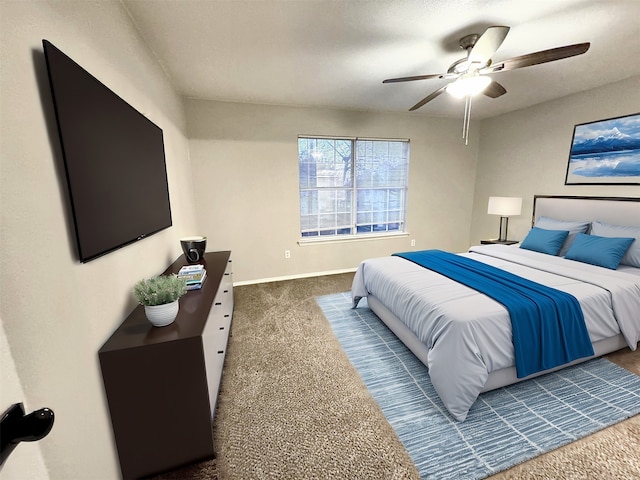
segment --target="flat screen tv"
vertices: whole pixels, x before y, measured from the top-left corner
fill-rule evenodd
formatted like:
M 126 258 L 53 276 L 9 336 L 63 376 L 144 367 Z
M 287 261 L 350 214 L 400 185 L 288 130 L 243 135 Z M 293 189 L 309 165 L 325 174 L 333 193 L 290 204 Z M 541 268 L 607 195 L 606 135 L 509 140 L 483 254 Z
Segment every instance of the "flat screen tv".
M 43 44 L 61 145 L 80 261 L 87 262 L 119 248 L 147 237 L 172 225 L 162 129 L 158 127 L 48 41 L 43 39 Z

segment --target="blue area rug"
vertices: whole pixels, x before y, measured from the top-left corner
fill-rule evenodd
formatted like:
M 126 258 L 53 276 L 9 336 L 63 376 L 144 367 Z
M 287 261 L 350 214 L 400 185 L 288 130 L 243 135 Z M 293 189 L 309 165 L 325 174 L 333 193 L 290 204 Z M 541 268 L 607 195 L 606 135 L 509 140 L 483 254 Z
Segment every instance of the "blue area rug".
M 423 479 L 481 479 L 640 413 L 640 377 L 604 359 L 597 359 L 530 380 L 482 394 L 473 406 L 465 422 L 457 422 L 449 415 L 430 382 L 427 369 L 397 338 L 368 307 L 364 298 L 357 309 L 351 309 L 350 292 L 324 296 L 316 299 L 347 355 L 408 451 Z

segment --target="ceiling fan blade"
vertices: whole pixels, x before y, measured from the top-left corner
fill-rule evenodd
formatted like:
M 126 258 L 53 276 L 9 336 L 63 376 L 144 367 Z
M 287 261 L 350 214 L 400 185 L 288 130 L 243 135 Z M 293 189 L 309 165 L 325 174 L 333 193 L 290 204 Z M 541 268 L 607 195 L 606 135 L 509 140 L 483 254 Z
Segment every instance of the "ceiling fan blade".
M 404 77 L 386 79 L 381 83 L 391 83 L 411 81 L 419 80 L 423 80 L 435 78 L 448 78 L 452 76 L 449 74 L 426 74 L 428 75 L 423 75 Z
M 420 108 L 430 101 L 434 99 L 444 92 L 445 91 L 448 84 L 435 91 L 428 96 L 423 99 L 415 105 L 409 109 L 409 111 L 413 111 L 418 109 Z
M 575 44 L 532 53 L 509 59 L 482 69 L 481 68 L 480 73 L 492 73 L 511 70 L 544 63 L 550 62 L 583 54 L 590 48 L 590 43 Z
M 488 28 L 476 42 L 470 51 L 468 61 L 471 63 L 479 63 L 483 66 L 487 65 L 491 58 L 502 44 L 510 29 L 508 26 L 493 26 Z
M 503 95 L 507 93 L 505 88 L 500 84 L 493 80 L 488 86 L 482 93 L 487 96 L 491 98 L 496 98 Z

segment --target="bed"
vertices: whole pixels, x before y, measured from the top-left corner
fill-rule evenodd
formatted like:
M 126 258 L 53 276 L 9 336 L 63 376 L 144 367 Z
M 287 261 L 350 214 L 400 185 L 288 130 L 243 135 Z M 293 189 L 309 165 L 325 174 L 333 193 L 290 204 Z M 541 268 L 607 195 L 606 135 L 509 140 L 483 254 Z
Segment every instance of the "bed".
M 541 371 L 521 378 L 517 375 L 510 315 L 503 305 L 481 293 L 440 274 L 397 256 L 375 258 L 362 261 L 355 274 L 351 292 L 355 309 L 361 298 L 366 297 L 369 307 L 428 368 L 431 381 L 448 411 L 457 421 L 463 421 L 480 393 L 518 382 L 627 347 L 635 350 L 640 339 L 640 198 L 618 198 L 547 196 L 534 196 L 532 229 L 523 243 L 527 243 L 537 233 L 569 232 L 557 254 L 543 253 L 516 245 L 483 245 L 471 247 L 468 252 L 458 254 L 572 295 L 580 304 L 593 354 L 554 368 Z M 629 246 L 617 267 L 595 265 L 576 255 L 580 242 L 599 241 L 600 237 L 630 237 Z

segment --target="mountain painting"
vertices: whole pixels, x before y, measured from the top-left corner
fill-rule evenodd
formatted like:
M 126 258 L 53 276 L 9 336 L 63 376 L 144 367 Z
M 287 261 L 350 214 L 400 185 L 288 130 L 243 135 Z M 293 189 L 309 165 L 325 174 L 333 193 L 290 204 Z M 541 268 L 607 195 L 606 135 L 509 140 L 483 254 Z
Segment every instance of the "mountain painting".
M 640 184 L 640 114 L 626 116 L 594 122 L 576 125 L 574 131 L 567 171 L 565 185 L 592 184 Z

